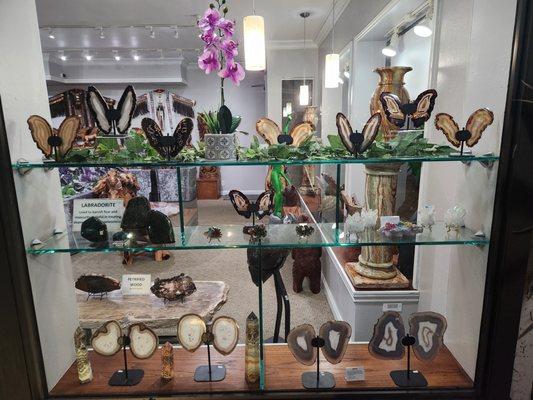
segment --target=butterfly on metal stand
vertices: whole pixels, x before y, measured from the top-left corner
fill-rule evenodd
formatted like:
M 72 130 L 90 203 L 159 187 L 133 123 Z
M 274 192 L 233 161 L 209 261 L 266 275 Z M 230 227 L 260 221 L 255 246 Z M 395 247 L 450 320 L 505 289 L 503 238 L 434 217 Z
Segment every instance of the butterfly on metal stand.
M 163 134 L 157 122 L 150 118 L 144 118 L 141 123 L 142 129 L 146 136 L 150 145 L 160 154 L 160 156 L 169 161 L 177 156 L 187 143 L 190 137 L 193 127 L 193 121 L 189 118 L 182 119 L 177 125 L 172 136 Z
M 62 160 L 74 145 L 78 129 L 80 125 L 80 119 L 76 116 L 66 117 L 61 124 L 58 130 L 53 129 L 49 123 L 42 117 L 37 115 L 31 115 L 27 121 L 33 139 L 46 158 L 49 158 L 53 155 L 56 162 Z
M 93 86 L 89 86 L 86 95 L 86 100 L 91 114 L 94 119 L 99 130 L 109 137 L 123 136 L 127 135 L 131 122 L 132 117 L 136 107 L 136 95 L 133 86 L 129 85 L 124 91 L 120 99 L 116 108 L 106 102 L 98 90 Z M 113 132 L 110 136 L 111 130 Z
M 267 118 L 261 118 L 256 123 L 256 130 L 259 134 L 269 145 L 278 144 L 284 144 L 291 145 L 295 147 L 299 147 L 303 143 L 312 136 L 315 129 L 311 123 L 307 122 L 303 122 L 296 125 L 290 130 L 289 134 L 283 134 L 282 131 L 275 122 Z
M 385 92 L 380 95 L 380 100 L 386 116 L 389 122 L 401 128 L 406 124 L 406 129 L 410 129 L 411 121 L 415 128 L 420 128 L 430 117 L 434 107 L 437 93 L 434 89 L 430 89 L 423 92 L 412 102 L 402 103 L 398 96 L 392 93 Z
M 234 207 L 238 214 L 248 219 L 252 216 L 253 220 L 253 225 L 255 225 L 255 218 L 262 219 L 264 216 L 269 215 L 273 212 L 273 192 L 268 190 L 260 194 L 256 202 L 252 203 L 243 193 L 237 190 L 231 190 L 229 193 L 229 197 Z
M 351 126 L 347 118 L 342 113 L 338 113 L 336 117 L 336 124 L 340 138 L 346 149 L 356 157 L 368 149 L 374 141 L 378 133 L 379 128 L 381 124 L 381 115 L 378 113 L 373 114 L 366 123 L 362 132 L 353 131 Z
M 459 129 L 459 127 L 451 115 L 444 113 L 437 114 L 435 118 L 435 127 L 443 132 L 450 143 L 454 146 L 458 148 L 460 147 L 460 155 L 463 155 L 464 146 L 465 142 L 468 147 L 473 147 L 480 139 L 482 134 L 487 127 L 492 124 L 494 117 L 493 112 L 485 108 L 481 108 L 472 113 L 463 129 Z

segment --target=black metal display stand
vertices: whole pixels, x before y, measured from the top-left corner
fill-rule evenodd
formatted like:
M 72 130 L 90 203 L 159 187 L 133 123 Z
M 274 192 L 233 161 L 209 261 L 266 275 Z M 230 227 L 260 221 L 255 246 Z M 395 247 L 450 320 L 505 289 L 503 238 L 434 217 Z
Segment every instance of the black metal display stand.
M 411 354 L 411 346 L 415 344 L 416 338 L 408 334 L 402 338 L 402 343 L 407 349 L 407 363 L 406 370 L 399 370 L 391 371 L 390 375 L 395 384 L 400 387 L 426 387 L 428 384 L 426 379 L 423 374 L 418 371 L 411 370 L 411 362 L 410 358 Z
M 134 386 L 140 383 L 144 375 L 144 370 L 138 369 L 128 369 L 127 356 L 127 352 L 126 348 L 130 343 L 130 339 L 128 336 L 124 336 L 120 339 L 122 340 L 122 345 L 124 361 L 124 369 L 116 371 L 111 377 L 107 383 L 111 386 Z
M 221 365 L 211 365 L 211 359 L 210 344 L 213 338 L 212 333 L 208 332 L 205 334 L 205 338 L 204 342 L 207 346 L 208 365 L 203 365 L 196 368 L 194 376 L 194 382 L 216 382 L 224 380 L 226 375 L 226 370 L 225 366 Z
M 302 374 L 302 385 L 307 389 L 330 389 L 335 387 L 335 380 L 334 376 L 330 372 L 326 372 L 320 371 L 320 348 L 324 346 L 325 342 L 323 338 L 317 336 L 317 337 L 313 339 L 311 343 L 313 347 L 317 348 L 316 372 L 306 372 Z
M 273 273 L 274 277 L 275 287 L 277 303 L 277 309 L 274 333 L 273 337 L 266 340 L 266 343 L 280 343 L 280 337 L 279 337 L 281 325 L 281 321 L 283 310 L 285 308 L 284 329 L 284 336 L 281 342 L 284 343 L 286 342 L 286 338 L 290 330 L 290 304 L 288 295 L 279 268 Z

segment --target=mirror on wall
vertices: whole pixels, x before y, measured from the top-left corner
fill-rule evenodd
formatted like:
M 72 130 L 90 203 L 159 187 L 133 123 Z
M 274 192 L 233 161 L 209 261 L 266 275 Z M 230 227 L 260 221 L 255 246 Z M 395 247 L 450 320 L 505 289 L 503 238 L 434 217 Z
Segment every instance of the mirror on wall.
M 313 94 L 314 84 L 314 79 L 285 79 L 281 81 L 282 90 L 282 94 L 281 98 L 282 102 L 282 125 L 284 128 L 287 123 L 289 116 L 292 118 L 291 125 L 305 121 L 314 105 L 314 98 Z M 313 123 L 317 126 L 318 120 Z M 308 89 L 304 89 L 306 85 Z

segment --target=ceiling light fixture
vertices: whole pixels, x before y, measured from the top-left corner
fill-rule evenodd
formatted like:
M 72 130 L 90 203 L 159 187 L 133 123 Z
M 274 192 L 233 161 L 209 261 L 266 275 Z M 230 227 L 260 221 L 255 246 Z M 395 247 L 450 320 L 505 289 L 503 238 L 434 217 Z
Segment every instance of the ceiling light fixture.
M 334 39 L 335 35 L 335 0 L 333 0 L 332 9 L 332 41 L 331 46 L 332 48 L 331 53 L 326 55 L 325 60 L 325 88 L 338 88 L 339 84 L 339 75 L 340 57 L 338 53 L 335 53 Z
M 84 56 L 87 61 L 91 61 L 93 58 L 93 56 L 91 54 L 87 53 L 86 52 Z
M 113 51 L 115 61 L 120 61 L 121 59 L 120 54 L 119 56 L 118 51 L 114 50 L 116 51 Z
M 48 37 L 51 39 L 55 39 L 55 35 L 53 29 L 50 28 L 48 31 Z
M 99 30 L 99 38 L 101 39 L 105 39 L 105 35 L 104 30 L 102 26 L 101 26 L 97 28 L 95 28 Z
M 179 31 L 177 26 L 175 26 L 173 27 L 174 33 L 174 38 L 177 39 L 179 38 Z
M 263 16 L 255 15 L 255 0 L 253 2 L 252 15 L 244 17 L 243 22 L 244 49 L 245 55 L 245 69 L 251 71 L 260 71 L 266 69 L 265 32 L 265 25 Z
M 389 41 L 389 44 L 382 49 L 382 54 L 387 57 L 393 57 L 397 55 L 398 49 L 398 43 L 399 39 L 398 28 L 395 28 L 394 32 L 391 37 Z
M 65 61 L 67 60 L 67 56 L 64 53 L 64 51 L 59 51 L 59 56 L 60 60 L 64 62 Z
M 149 37 L 153 39 L 155 38 L 155 34 L 153 26 L 148 26 L 145 28 L 149 30 Z
M 301 106 L 305 106 L 309 105 L 309 87 L 306 83 L 306 64 L 304 61 L 303 83 L 300 87 L 299 94 L 299 102 Z M 299 14 L 304 20 L 304 32 L 303 43 L 304 55 L 306 48 L 306 19 L 310 16 L 310 12 L 303 12 Z
M 432 22 L 434 10 L 434 0 L 429 0 L 428 7 L 425 14 L 424 18 L 419 21 L 415 26 L 413 30 L 416 35 L 420 37 L 426 38 L 431 36 L 433 32 L 432 27 Z
M 139 61 L 140 57 L 138 54 L 138 53 L 135 49 L 133 52 L 133 58 L 135 61 Z

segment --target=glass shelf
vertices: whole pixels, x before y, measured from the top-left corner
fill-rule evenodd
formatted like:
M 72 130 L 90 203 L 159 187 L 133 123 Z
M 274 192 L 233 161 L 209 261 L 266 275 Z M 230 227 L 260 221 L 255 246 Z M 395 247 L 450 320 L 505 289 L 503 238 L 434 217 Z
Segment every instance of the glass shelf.
M 405 237 L 398 239 L 390 239 L 375 231 L 364 233 L 358 242 L 349 242 L 344 235 L 342 224 L 339 231 L 335 229 L 335 224 L 329 223 L 309 224 L 315 228 L 314 233 L 308 238 L 299 239 L 295 231 L 295 225 L 267 225 L 268 235 L 262 242 L 262 247 L 279 248 L 299 248 L 320 247 L 398 245 L 463 245 L 482 246 L 489 243 L 489 239 L 485 237 L 477 237 L 471 230 L 464 228 L 457 232 L 447 232 L 443 223 L 436 224 L 431 231 L 424 232 L 411 237 Z M 223 231 L 220 240 L 214 239 L 210 241 L 204 234 L 209 226 L 186 226 L 182 235 L 179 228 L 175 229 L 176 244 L 161 244 L 139 243 L 135 246 L 114 245 L 110 242 L 101 247 L 95 246 L 81 237 L 79 231 L 73 234 L 72 247 L 68 243 L 68 238 L 66 233 L 55 235 L 43 243 L 26 249 L 28 254 L 74 253 L 81 252 L 120 252 L 125 251 L 138 252 L 164 250 L 185 250 L 206 249 L 257 248 L 260 244 L 248 241 L 251 237 L 242 233 L 243 225 L 217 225 Z M 110 232 L 109 237 L 115 232 Z
M 461 156 L 454 154 L 446 156 L 389 157 L 387 158 L 343 158 L 337 159 L 271 160 L 266 161 L 254 160 L 250 160 L 240 161 L 236 160 L 216 161 L 200 159 L 193 162 L 171 161 L 142 161 L 120 162 L 89 161 L 85 162 L 59 162 L 47 161 L 17 162 L 11 165 L 14 170 L 21 170 L 39 168 L 52 168 L 67 167 L 71 168 L 92 167 L 155 168 L 161 168 L 215 166 L 228 166 L 293 165 L 330 164 L 386 164 L 420 162 L 469 162 L 476 161 L 484 163 L 492 163 L 499 160 L 499 156 L 491 155 L 469 155 Z

